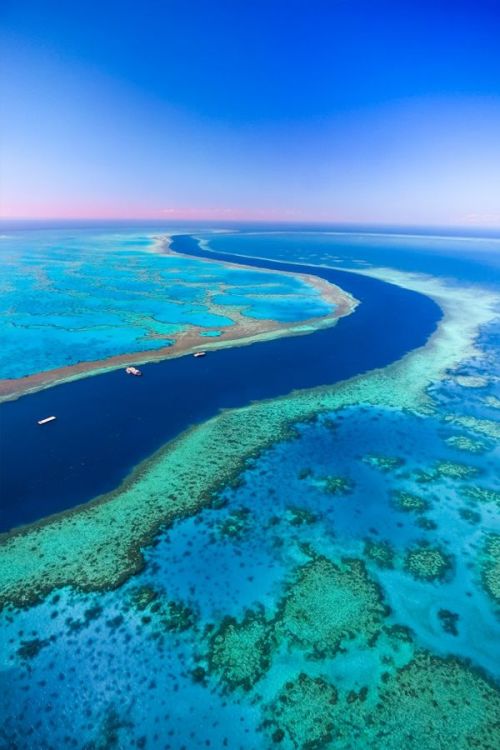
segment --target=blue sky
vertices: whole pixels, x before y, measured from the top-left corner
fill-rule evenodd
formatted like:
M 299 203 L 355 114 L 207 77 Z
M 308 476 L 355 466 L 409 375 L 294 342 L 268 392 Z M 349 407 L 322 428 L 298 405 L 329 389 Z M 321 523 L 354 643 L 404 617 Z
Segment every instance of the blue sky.
M 68 3 L 50 1 L 4 0 L 2 16 L 2 215 L 9 217 L 131 217 L 239 219 L 500 226 L 500 7 L 498 2 L 419 2 L 363 0 L 232 2 L 185 0 Z

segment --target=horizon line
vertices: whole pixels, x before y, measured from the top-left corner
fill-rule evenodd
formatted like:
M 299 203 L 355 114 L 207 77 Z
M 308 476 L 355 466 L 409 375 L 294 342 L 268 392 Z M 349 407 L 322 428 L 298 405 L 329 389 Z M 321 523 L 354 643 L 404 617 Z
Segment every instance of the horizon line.
M 103 223 L 159 223 L 167 225 L 172 223 L 222 225 L 279 225 L 349 227 L 416 229 L 436 229 L 494 232 L 500 232 L 500 224 L 450 223 L 433 222 L 429 223 L 415 223 L 360 220 L 344 220 L 313 219 L 259 218 L 188 217 L 134 216 L 130 217 L 116 216 L 97 217 L 93 216 L 79 216 L 63 217 L 59 216 L 37 217 L 30 216 L 16 217 L 0 216 L 0 224 L 12 224 L 21 223 L 40 224 L 55 223 L 68 224 L 77 222 L 98 224 Z

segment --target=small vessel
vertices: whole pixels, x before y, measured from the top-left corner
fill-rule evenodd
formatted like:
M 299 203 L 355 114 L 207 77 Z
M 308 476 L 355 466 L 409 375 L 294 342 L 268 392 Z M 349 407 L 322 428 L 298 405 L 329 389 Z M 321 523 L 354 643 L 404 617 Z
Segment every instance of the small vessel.
M 56 416 L 51 416 L 38 420 L 38 425 L 43 425 L 45 424 L 53 421 L 56 420 Z
M 130 366 L 125 369 L 126 374 L 136 376 L 140 376 L 143 374 L 142 373 L 139 369 L 132 366 Z
M 193 356 L 196 358 L 203 357 L 207 354 L 206 353 L 205 351 L 201 351 L 199 352 L 195 352 Z

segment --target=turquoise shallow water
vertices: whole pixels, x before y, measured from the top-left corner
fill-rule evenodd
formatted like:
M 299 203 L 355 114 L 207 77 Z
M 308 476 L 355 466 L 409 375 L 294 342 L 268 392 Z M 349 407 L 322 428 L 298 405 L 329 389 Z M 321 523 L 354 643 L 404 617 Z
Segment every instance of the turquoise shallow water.
M 232 326 L 235 310 L 250 318 L 295 322 L 330 313 L 334 307 L 320 299 L 316 289 L 291 276 L 228 267 L 221 263 L 209 264 L 192 259 L 165 256 L 149 251 L 153 241 L 151 234 L 128 231 L 112 232 L 48 230 L 21 230 L 3 235 L 0 241 L 0 305 L 3 355 L 0 365 L 0 378 L 15 378 L 83 362 L 102 360 L 113 356 L 146 351 L 172 345 L 180 333 L 194 327 L 225 330 Z
M 262 749 L 361 748 L 497 748 L 500 738 L 491 718 L 499 715 L 494 683 L 500 681 L 498 607 L 485 580 L 485 542 L 500 531 L 499 448 L 493 434 L 500 404 L 499 326 L 483 330 L 479 343 L 484 359 L 466 363 L 432 390 L 437 409 L 425 418 L 403 410 L 355 406 L 297 426 L 297 437 L 279 442 L 251 462 L 234 487 L 223 487 L 210 508 L 163 531 L 146 553 L 146 569 L 113 592 L 85 594 L 64 590 L 25 610 L 5 610 L 0 616 L 2 678 L 9 687 L 0 713 L 4 746 L 11 748 L 223 748 Z M 450 415 L 488 420 L 480 432 L 450 420 Z M 479 378 L 466 388 L 454 377 Z M 434 564 L 426 563 L 421 551 L 435 553 Z

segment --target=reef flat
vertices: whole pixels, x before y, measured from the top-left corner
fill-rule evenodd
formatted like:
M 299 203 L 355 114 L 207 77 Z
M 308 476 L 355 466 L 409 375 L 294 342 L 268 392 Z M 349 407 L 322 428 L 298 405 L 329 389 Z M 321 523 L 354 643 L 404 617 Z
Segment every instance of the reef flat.
M 349 405 L 367 404 L 430 414 L 434 407 L 429 388 L 462 362 L 479 354 L 475 344 L 480 327 L 495 319 L 496 296 L 484 290 L 479 296 L 476 288 L 447 284 L 436 279 L 414 274 L 405 274 L 386 269 L 371 270 L 367 273 L 428 295 L 440 305 L 445 316 L 425 346 L 410 353 L 394 364 L 333 386 L 295 392 L 280 399 L 255 403 L 243 409 L 229 410 L 183 434 L 138 468 L 126 482 L 114 492 L 86 505 L 6 536 L 2 540 L 2 562 L 0 566 L 0 603 L 28 605 L 58 587 L 69 585 L 87 591 L 115 587 L 142 568 L 144 561 L 142 548 L 151 541 L 161 528 L 210 504 L 219 488 L 236 479 L 250 459 L 272 444 L 294 434 L 294 425 L 315 418 L 320 412 L 333 412 Z
M 316 276 L 251 268 L 241 263 L 224 262 L 179 254 L 170 249 L 168 238 L 127 235 L 115 237 L 112 242 L 99 236 L 85 240 L 87 253 L 66 238 L 42 234 L 42 238 L 26 237 L 26 243 L 32 242 L 35 249 L 26 249 L 20 238 L 0 260 L 11 278 L 0 286 L 0 308 L 4 314 L 4 359 L 0 367 L 0 402 L 61 383 L 135 364 L 155 362 L 205 349 L 213 349 L 305 333 L 335 324 L 338 319 L 353 312 L 358 302 L 337 286 Z

